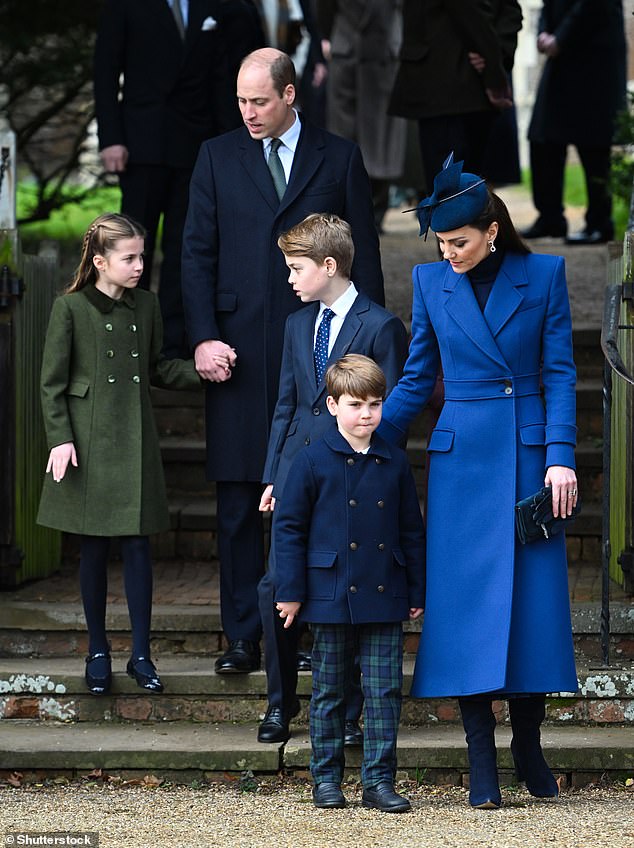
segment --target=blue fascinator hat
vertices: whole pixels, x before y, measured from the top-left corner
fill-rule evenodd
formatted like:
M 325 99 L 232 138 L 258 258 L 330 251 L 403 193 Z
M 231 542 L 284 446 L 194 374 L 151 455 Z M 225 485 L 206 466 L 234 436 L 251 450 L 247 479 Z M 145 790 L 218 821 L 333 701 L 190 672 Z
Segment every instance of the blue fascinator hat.
M 441 171 L 435 176 L 433 193 L 421 201 L 415 209 L 404 211 L 416 211 L 420 226 L 419 236 L 427 237 L 429 227 L 436 232 L 445 232 L 469 224 L 475 220 L 485 208 L 489 197 L 485 180 L 477 175 L 462 172 L 463 161 L 453 162 L 453 151 L 445 161 Z

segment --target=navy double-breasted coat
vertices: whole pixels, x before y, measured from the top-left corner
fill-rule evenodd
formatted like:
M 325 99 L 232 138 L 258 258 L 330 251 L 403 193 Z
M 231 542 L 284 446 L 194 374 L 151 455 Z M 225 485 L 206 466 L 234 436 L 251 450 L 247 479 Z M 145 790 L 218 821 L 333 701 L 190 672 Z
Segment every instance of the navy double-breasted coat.
M 468 276 L 456 274 L 445 261 L 414 268 L 413 338 L 403 377 L 386 401 L 381 433 L 395 439 L 430 396 L 441 362 L 444 376 L 445 403 L 428 445 L 430 468 L 427 513 L 427 589 L 424 621 L 412 692 L 416 696 L 452 696 L 497 691 L 508 693 L 574 691 L 577 685 L 572 642 L 564 535 L 523 546 L 515 539 L 514 503 L 541 488 L 548 465 L 574 466 L 575 427 L 575 370 L 572 357 L 571 323 L 563 259 L 559 257 L 506 255 L 484 311 L 479 310 Z
M 277 506 L 274 526 L 276 557 L 276 601 L 301 601 L 300 617 L 305 621 L 324 624 L 352 624 L 397 622 L 408 618 L 410 608 L 422 608 L 424 593 L 424 528 L 414 482 L 406 454 L 375 434 L 367 454 L 355 452 L 334 425 L 323 437 L 299 452 L 287 476 L 283 499 Z

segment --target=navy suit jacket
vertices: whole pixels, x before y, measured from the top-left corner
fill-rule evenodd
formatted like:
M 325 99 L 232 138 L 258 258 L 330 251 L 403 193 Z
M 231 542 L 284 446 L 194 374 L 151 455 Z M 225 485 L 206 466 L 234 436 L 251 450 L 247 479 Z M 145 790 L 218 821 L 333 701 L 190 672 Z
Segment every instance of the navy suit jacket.
M 317 385 L 314 368 L 313 355 L 314 328 L 319 309 L 319 303 L 314 303 L 289 316 L 286 325 L 278 399 L 273 419 L 266 462 L 263 474 L 263 483 L 274 483 L 274 494 L 277 499 L 282 495 L 286 476 L 294 457 L 301 448 L 322 436 L 332 425 L 333 420 L 326 407 L 327 390 L 324 377 Z M 328 361 L 328 365 L 348 353 L 362 354 L 373 359 L 385 373 L 388 392 L 400 378 L 407 353 L 407 333 L 401 320 L 373 302 L 360 291 L 348 312 L 335 341 Z
M 184 233 L 182 279 L 184 305 L 189 339 L 194 347 L 204 340 L 220 339 L 234 347 L 238 358 L 230 381 L 208 384 L 206 414 L 207 442 L 207 473 L 210 480 L 260 482 L 266 456 L 270 425 L 278 394 L 278 383 L 286 317 L 302 305 L 288 284 L 288 270 L 276 241 L 279 235 L 314 212 L 332 212 L 350 222 L 356 253 L 352 273 L 369 297 L 382 304 L 384 297 L 378 238 L 373 216 L 370 186 L 358 146 L 303 121 L 286 193 L 279 202 L 263 153 L 262 142 L 253 140 L 245 127 L 203 143 L 191 180 L 189 208 Z
M 273 528 L 276 557 L 276 601 L 301 602 L 300 617 L 305 621 L 316 623 L 368 623 L 395 622 L 408 618 L 409 608 L 424 607 L 425 561 L 425 534 L 414 481 L 405 452 L 388 444 L 375 433 L 367 455 L 355 452 L 333 424 L 324 437 L 298 453 L 287 477 L 284 499 L 276 507 Z

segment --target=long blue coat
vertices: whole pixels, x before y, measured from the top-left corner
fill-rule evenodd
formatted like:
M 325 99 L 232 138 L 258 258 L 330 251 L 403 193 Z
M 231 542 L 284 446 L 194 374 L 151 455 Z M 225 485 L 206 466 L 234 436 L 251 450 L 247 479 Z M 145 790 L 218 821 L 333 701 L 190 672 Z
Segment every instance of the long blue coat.
M 427 589 L 424 621 L 412 690 L 413 696 L 455 696 L 498 691 L 503 693 L 573 691 L 577 688 L 570 618 L 564 535 L 523 546 L 517 541 L 514 526 L 514 503 L 542 487 L 548 465 L 574 466 L 575 427 L 575 370 L 572 357 L 571 323 L 563 259 L 559 257 L 510 254 L 504 259 L 483 314 L 476 301 L 468 276 L 456 274 L 446 261 L 414 267 L 413 338 L 403 377 L 387 399 L 381 433 L 391 439 L 397 438 L 430 396 L 441 362 L 444 376 L 445 405 L 428 444 L 430 467 L 427 513 Z

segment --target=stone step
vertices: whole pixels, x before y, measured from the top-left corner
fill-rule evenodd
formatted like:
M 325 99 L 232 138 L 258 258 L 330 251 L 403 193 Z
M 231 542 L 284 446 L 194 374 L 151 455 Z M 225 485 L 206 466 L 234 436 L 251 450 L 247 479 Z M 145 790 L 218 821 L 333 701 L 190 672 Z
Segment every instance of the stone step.
M 137 723 L 121 724 L 100 722 L 80 724 L 25 722 L 0 722 L 0 770 L 14 772 L 75 776 L 95 769 L 141 776 L 149 773 L 178 782 L 189 782 L 196 778 L 210 778 L 219 773 L 274 773 L 280 771 L 305 776 L 309 767 L 310 745 L 306 729 L 296 729 L 292 738 L 285 746 L 257 744 L 255 724 L 202 724 L 180 721 L 166 725 Z M 556 776 L 563 775 L 572 786 L 595 782 L 605 775 L 616 779 L 630 776 L 634 767 L 634 736 L 630 728 L 604 727 L 581 728 L 569 727 L 545 728 L 542 738 L 545 754 Z M 402 727 L 399 734 L 398 749 L 399 776 L 446 784 L 468 785 L 468 767 L 464 731 L 458 726 L 434 726 L 422 730 Z M 511 729 L 502 726 L 496 733 L 500 779 L 503 785 L 516 784 L 510 750 Z M 360 749 L 346 749 L 347 770 L 357 777 L 362 754 Z
M 0 659 L 0 719 L 13 721 L 31 719 L 46 721 L 167 721 L 188 720 L 214 723 L 256 721 L 261 720 L 266 708 L 266 679 L 263 671 L 245 675 L 216 675 L 213 670 L 214 657 L 155 655 L 165 690 L 161 695 L 153 695 L 141 690 L 125 672 L 127 654 L 115 654 L 113 658 L 113 687 L 108 696 L 94 697 L 87 692 L 84 680 L 84 664 L 79 658 Z M 547 723 L 553 725 L 634 723 L 634 665 L 630 663 L 619 668 L 578 668 L 579 691 L 575 693 L 554 693 L 548 698 Z M 403 704 L 402 720 L 405 725 L 419 726 L 461 722 L 456 699 L 418 699 L 405 696 Z M 298 689 L 302 709 L 294 723 L 307 725 L 311 683 L 310 673 L 299 673 Z M 411 655 L 404 660 L 404 694 L 410 691 L 414 665 Z M 505 701 L 496 705 L 499 722 L 508 724 L 508 711 Z

